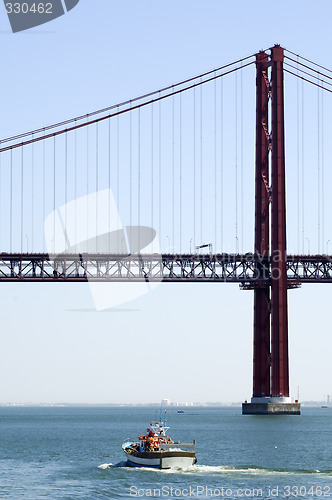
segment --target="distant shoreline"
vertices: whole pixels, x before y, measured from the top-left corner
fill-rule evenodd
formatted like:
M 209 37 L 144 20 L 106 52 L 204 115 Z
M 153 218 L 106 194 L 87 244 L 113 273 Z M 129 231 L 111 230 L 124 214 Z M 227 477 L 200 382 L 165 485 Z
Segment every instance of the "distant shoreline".
M 0 408 L 20 408 L 24 407 L 37 408 L 49 408 L 54 407 L 58 408 L 62 407 L 69 408 L 86 408 L 90 407 L 101 408 L 116 408 L 135 407 L 139 408 L 150 407 L 155 407 L 160 408 L 160 403 L 13 403 L 0 403 Z M 209 402 L 207 403 L 191 403 L 189 404 L 173 403 L 167 406 L 163 406 L 163 408 L 171 410 L 180 408 L 189 410 L 193 408 L 209 408 L 220 407 L 224 408 L 241 407 L 242 402 L 228 402 L 224 403 L 220 402 Z M 323 406 L 332 409 L 329 405 L 330 404 L 323 401 L 305 401 L 301 402 L 301 407 L 319 407 Z

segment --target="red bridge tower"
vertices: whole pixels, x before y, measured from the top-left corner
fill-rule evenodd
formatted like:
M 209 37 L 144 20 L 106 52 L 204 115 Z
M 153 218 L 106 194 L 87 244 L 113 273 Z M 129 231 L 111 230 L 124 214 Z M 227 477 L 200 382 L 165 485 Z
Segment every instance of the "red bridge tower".
M 284 49 L 276 44 L 271 50 L 271 56 L 264 52 L 259 52 L 256 57 L 256 162 L 255 185 L 255 255 L 259 258 L 256 265 L 257 281 L 254 287 L 253 392 L 250 404 L 246 402 L 242 405 L 242 414 L 300 414 L 300 406 L 298 402 L 292 403 L 289 394 L 288 327 L 287 302 L 287 292 L 288 284 L 286 268 L 286 211 L 285 176 L 284 108 L 283 71 Z M 272 130 L 269 134 L 269 103 L 270 99 L 272 103 Z M 271 172 L 272 187 L 270 189 L 269 156 L 272 151 Z M 270 249 L 270 203 L 271 205 L 271 252 Z M 271 67 L 271 81 L 268 75 Z

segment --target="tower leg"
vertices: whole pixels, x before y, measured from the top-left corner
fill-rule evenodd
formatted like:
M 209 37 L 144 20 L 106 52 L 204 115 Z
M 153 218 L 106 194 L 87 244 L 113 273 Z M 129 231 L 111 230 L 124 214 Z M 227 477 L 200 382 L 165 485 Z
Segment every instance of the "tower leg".
M 263 288 L 254 290 L 254 333 L 253 356 L 253 397 L 264 397 L 270 395 L 270 310 L 269 288 L 265 287 Z
M 272 396 L 289 397 L 288 343 L 287 285 L 286 262 L 286 212 L 285 189 L 285 158 L 284 135 L 284 106 L 283 83 L 283 68 L 284 50 L 279 45 L 272 48 L 272 128 L 273 132 L 272 145 L 272 225 L 271 258 L 272 294 L 272 343 L 271 347 L 272 355 Z
M 265 52 L 259 52 L 256 57 L 256 122 L 255 199 L 255 253 L 263 257 L 267 257 L 269 253 L 269 194 L 267 186 L 269 177 L 269 138 L 267 130 L 268 122 L 268 112 L 269 86 L 267 72 L 269 58 Z M 270 300 L 269 285 L 263 285 L 263 280 L 254 291 L 254 320 L 253 363 L 253 397 L 270 396 Z M 259 261 L 256 266 L 257 275 L 262 278 L 263 269 Z

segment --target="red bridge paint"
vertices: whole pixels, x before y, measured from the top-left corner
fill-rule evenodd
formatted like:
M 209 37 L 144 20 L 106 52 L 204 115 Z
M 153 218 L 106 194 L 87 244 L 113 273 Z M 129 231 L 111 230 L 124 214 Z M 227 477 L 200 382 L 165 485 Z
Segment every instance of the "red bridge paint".
M 283 71 L 284 49 L 277 44 L 271 50 L 271 56 L 262 51 L 256 55 L 256 166 L 255 195 L 255 252 L 261 255 L 269 255 L 269 205 L 271 201 L 271 284 L 257 283 L 254 290 L 254 345 L 253 368 L 253 397 L 274 396 L 289 396 L 288 326 L 287 300 L 286 243 L 285 160 L 284 131 L 284 108 Z M 270 96 L 272 100 L 272 133 L 268 133 L 268 103 Z M 269 187 L 269 163 L 268 159 L 270 150 L 272 150 L 272 191 Z M 271 83 L 268 78 L 268 69 L 272 65 Z

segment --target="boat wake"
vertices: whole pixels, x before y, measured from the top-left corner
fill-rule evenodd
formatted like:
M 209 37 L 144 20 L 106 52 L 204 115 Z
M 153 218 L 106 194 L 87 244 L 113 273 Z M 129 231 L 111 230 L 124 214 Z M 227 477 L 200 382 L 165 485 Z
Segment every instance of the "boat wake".
M 127 461 L 121 461 L 115 464 L 109 463 L 102 464 L 97 467 L 100 469 L 110 469 L 114 468 L 127 467 Z
M 332 470 L 322 470 L 314 469 L 316 470 L 298 469 L 270 469 L 254 465 L 225 466 L 225 465 L 216 466 L 200 465 L 197 464 L 189 467 L 175 467 L 171 469 L 164 469 L 166 470 L 142 468 L 140 470 L 146 469 L 155 473 L 170 474 L 206 475 L 210 474 L 213 475 L 218 474 L 227 476 L 232 475 L 244 475 L 275 476 L 315 474 L 320 475 L 326 475 L 331 476 Z
M 196 476 L 199 475 L 222 475 L 227 476 L 231 475 L 266 476 L 283 476 L 287 475 L 291 476 L 298 475 L 304 475 L 309 474 L 323 476 L 332 476 L 332 470 L 328 469 L 324 470 L 312 469 L 270 469 L 254 465 L 250 465 L 228 466 L 224 465 L 216 466 L 201 465 L 196 464 L 189 467 L 176 467 L 169 469 L 156 469 L 145 467 L 136 468 L 128 466 L 127 461 L 121 461 L 115 464 L 109 463 L 102 464 L 97 467 L 100 469 L 108 469 L 125 468 L 133 471 L 146 471 L 150 473 L 161 474 L 184 474 Z

